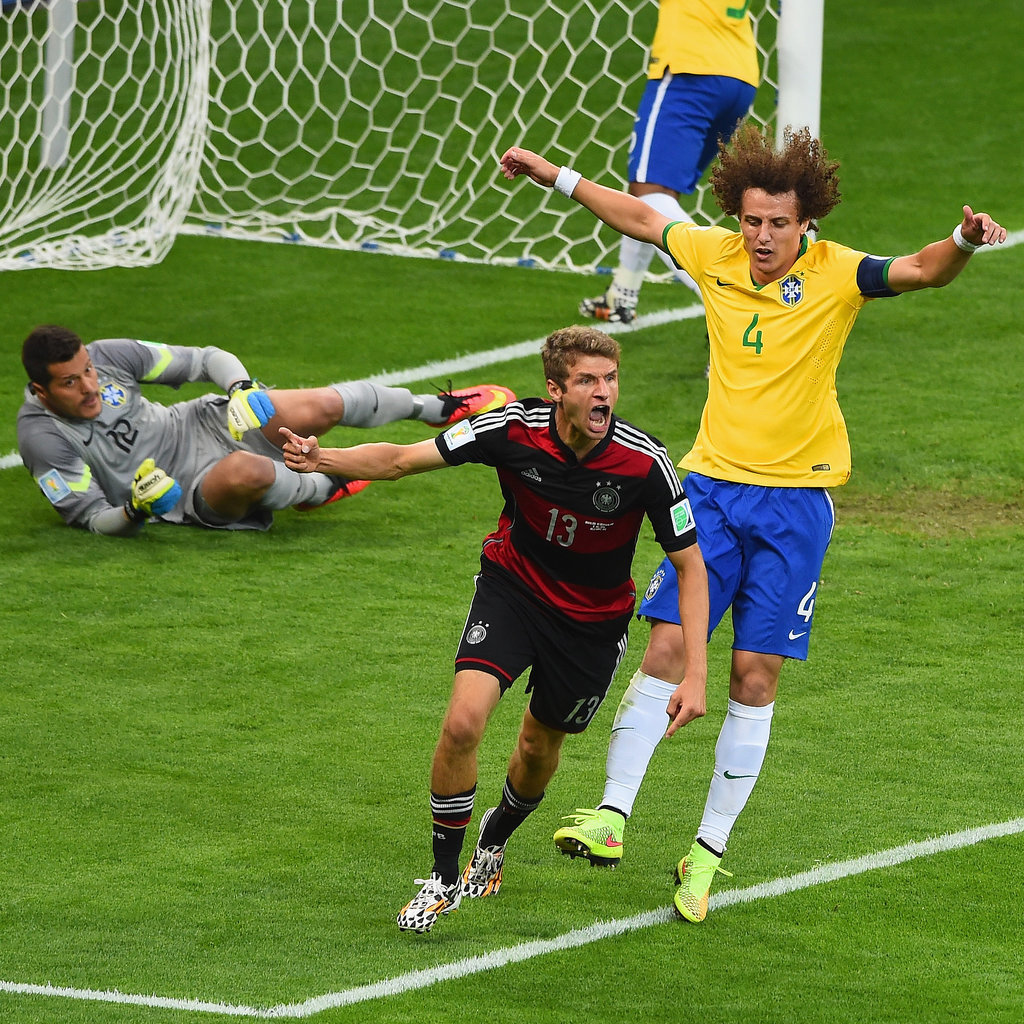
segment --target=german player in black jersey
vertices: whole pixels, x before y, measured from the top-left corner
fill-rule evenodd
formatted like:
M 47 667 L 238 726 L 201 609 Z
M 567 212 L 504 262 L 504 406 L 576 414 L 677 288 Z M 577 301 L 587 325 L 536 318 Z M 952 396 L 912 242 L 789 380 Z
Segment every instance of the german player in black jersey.
M 548 336 L 541 351 L 549 399 L 525 399 L 460 423 L 433 439 L 407 445 L 373 443 L 342 449 L 321 449 L 315 436 L 304 438 L 283 427 L 285 465 L 297 471 L 326 473 L 367 480 L 388 480 L 465 463 L 494 466 L 505 502 L 496 528 L 484 541 L 475 593 L 456 656 L 454 686 L 433 759 L 430 796 L 434 864 L 418 893 L 396 917 L 400 930 L 428 932 L 439 916 L 455 911 L 463 897 L 491 896 L 500 889 L 505 846 L 511 834 L 538 805 L 555 770 L 565 735 L 584 731 L 604 699 L 625 649 L 636 594 L 629 570 L 645 514 L 678 576 L 680 612 L 686 650 L 685 679 L 669 706 L 669 724 L 679 726 L 705 713 L 708 586 L 690 507 L 668 453 L 658 440 L 613 414 L 619 391 L 619 344 L 591 327 L 568 327 Z M 530 696 L 500 802 L 481 817 L 479 842 L 464 872 L 459 870 L 463 840 L 474 809 L 478 750 L 487 722 L 502 695 L 528 667 Z

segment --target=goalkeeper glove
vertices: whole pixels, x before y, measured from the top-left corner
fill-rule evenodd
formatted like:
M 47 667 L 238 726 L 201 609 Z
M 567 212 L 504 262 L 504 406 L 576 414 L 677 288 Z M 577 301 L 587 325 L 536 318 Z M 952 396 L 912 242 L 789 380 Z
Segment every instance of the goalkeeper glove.
M 274 407 L 268 395 L 252 380 L 244 380 L 234 383 L 229 390 L 229 401 L 227 409 L 228 427 L 232 437 L 238 442 L 248 430 L 264 427 L 274 414 Z
M 129 518 L 136 522 L 141 522 L 152 515 L 163 515 L 174 507 L 182 496 L 182 489 L 176 481 L 162 470 L 158 468 L 151 457 L 142 462 L 134 474 L 130 497 L 124 508 Z

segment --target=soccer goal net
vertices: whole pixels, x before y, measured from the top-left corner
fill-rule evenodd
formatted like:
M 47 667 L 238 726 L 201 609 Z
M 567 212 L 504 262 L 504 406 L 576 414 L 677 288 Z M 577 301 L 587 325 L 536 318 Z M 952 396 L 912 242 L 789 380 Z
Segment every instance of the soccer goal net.
M 188 233 L 559 268 L 589 269 L 614 261 L 615 237 L 574 205 L 529 187 L 510 188 L 497 173 L 497 157 L 511 144 L 523 144 L 613 187 L 624 187 L 628 144 L 658 10 L 651 0 L 141 0 L 4 0 L 0 22 L 0 150 L 6 186 L 0 199 L 0 268 L 138 266 L 162 260 L 177 235 Z M 778 0 L 749 0 L 765 77 L 752 115 L 763 123 L 817 124 L 821 0 L 785 0 L 781 21 Z M 693 200 L 697 219 L 715 220 L 717 211 L 701 189 Z

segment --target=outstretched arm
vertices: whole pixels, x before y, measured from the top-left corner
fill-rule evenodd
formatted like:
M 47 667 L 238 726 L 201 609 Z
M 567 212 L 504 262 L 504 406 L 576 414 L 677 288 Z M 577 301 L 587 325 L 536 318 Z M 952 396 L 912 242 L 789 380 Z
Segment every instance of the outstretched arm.
M 283 450 L 286 467 L 298 472 L 319 472 L 362 480 L 391 480 L 444 467 L 448 465 L 440 454 L 433 439 L 407 445 L 384 443 L 370 443 L 347 448 L 320 448 L 316 436 L 302 437 L 286 427 L 280 427 L 280 433 L 284 439 Z
M 671 737 L 680 727 L 706 714 L 707 648 L 707 638 L 709 615 L 709 598 L 707 572 L 699 546 L 695 544 L 679 552 L 668 553 L 668 557 L 676 570 L 679 584 L 679 603 L 685 655 L 683 680 L 669 698 L 667 710 L 670 721 L 666 735 Z
M 974 213 L 969 205 L 963 207 L 963 220 L 950 237 L 927 245 L 917 253 L 895 259 L 889 266 L 887 282 L 891 290 L 902 292 L 946 286 L 963 270 L 974 251 L 984 245 L 996 245 L 1006 240 L 1006 230 L 985 213 Z
M 501 171 L 508 180 L 524 174 L 542 187 L 554 188 L 578 202 L 615 230 L 638 240 L 653 243 L 662 249 L 664 229 L 671 221 L 640 200 L 623 192 L 605 187 L 583 178 L 567 168 L 559 168 L 542 157 L 525 149 L 512 147 L 500 159 Z

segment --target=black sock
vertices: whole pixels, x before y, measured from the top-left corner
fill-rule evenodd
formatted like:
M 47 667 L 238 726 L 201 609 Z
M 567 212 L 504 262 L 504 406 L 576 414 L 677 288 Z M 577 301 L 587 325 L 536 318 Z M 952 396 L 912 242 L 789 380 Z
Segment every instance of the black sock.
M 504 847 L 512 833 L 540 803 L 543 797 L 543 793 L 534 798 L 526 798 L 517 793 L 508 778 L 506 778 L 501 801 L 496 810 L 489 819 L 480 839 L 480 845 L 484 847 Z
M 459 861 L 467 827 L 472 816 L 476 786 L 463 793 L 447 796 L 431 793 L 430 800 L 432 819 L 432 843 L 434 859 L 433 872 L 439 876 L 445 885 L 452 885 L 460 876 Z

